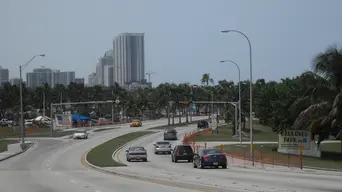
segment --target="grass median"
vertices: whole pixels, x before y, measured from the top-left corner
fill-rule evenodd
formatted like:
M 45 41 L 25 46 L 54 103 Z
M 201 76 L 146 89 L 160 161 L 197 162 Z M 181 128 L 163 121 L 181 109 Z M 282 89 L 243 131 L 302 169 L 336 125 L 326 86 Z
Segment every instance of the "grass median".
M 227 124 L 229 125 L 224 125 L 219 127 L 219 132 L 217 135 L 216 133 L 212 134 L 204 133 L 200 133 L 197 137 L 196 135 L 195 141 L 199 142 L 212 141 L 238 141 L 238 138 L 234 138 L 232 130 L 233 126 L 232 124 Z M 258 124 L 254 124 L 253 129 L 253 135 L 254 141 L 277 141 L 277 139 L 278 135 L 276 133 L 272 132 L 272 128 L 270 127 Z M 244 137 L 243 138 L 244 141 L 249 141 L 249 132 L 248 125 L 246 125 L 246 129 L 244 134 L 248 135 Z
M 113 152 L 116 150 L 120 147 L 129 142 L 145 135 L 153 133 L 152 131 L 137 131 L 139 132 L 134 132 L 130 133 L 117 137 L 102 144 L 96 147 L 89 151 L 86 158 L 88 162 L 96 166 L 101 167 L 111 167 L 124 166 L 126 165 L 115 161 L 112 157 Z

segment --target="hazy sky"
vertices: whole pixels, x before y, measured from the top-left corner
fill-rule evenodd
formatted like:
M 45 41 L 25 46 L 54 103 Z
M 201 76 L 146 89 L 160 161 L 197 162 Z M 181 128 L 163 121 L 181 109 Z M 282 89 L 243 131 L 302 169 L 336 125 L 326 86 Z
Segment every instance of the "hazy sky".
M 251 40 L 253 51 L 253 79 L 262 78 L 269 80 L 278 80 L 284 77 L 297 75 L 306 70 L 311 69 L 311 62 L 314 55 L 324 50 L 331 44 L 341 44 L 342 26 L 340 24 L 342 0 L 95 0 L 0 0 L 0 65 L 5 68 L 9 68 L 11 77 L 19 77 L 18 66 L 24 63 L 34 55 L 45 53 L 46 58 L 36 58 L 24 72 L 30 72 L 34 68 L 42 66 L 68 71 L 76 71 L 76 77 L 86 77 L 89 73 L 94 72 L 97 61 L 107 50 L 112 48 L 112 39 L 121 32 L 145 32 L 145 39 L 146 71 L 151 70 L 157 73 L 151 77 L 153 84 L 165 82 L 184 82 L 199 83 L 202 74 L 208 72 L 215 80 L 220 79 L 237 80 L 237 69 L 231 64 L 220 64 L 218 60 L 229 59 L 233 60 L 240 65 L 242 79 L 249 79 L 249 55 L 247 41 L 241 36 L 237 34 L 221 34 L 220 30 L 235 29 L 245 32 Z

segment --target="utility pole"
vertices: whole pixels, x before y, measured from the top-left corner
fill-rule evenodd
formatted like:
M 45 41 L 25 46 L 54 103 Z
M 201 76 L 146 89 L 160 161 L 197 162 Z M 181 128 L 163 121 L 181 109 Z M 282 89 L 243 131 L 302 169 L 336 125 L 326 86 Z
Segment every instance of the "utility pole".
M 145 74 L 148 75 L 148 82 L 151 82 L 151 75 L 156 74 L 156 73 L 149 70 L 150 71 Z

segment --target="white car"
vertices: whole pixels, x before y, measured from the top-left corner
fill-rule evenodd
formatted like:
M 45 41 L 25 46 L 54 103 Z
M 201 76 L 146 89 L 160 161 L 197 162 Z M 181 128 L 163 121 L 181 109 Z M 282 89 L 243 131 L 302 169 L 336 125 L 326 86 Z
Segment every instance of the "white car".
M 78 131 L 76 131 L 73 135 L 73 139 L 88 139 L 88 133 L 86 131 L 82 130 Z

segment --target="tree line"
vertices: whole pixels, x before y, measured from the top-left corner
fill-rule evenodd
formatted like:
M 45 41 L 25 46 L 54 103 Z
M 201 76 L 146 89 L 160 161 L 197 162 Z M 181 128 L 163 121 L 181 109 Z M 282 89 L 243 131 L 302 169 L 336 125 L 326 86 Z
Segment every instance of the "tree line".
M 329 136 L 340 137 L 342 123 L 342 50 L 333 44 L 323 52 L 316 55 L 312 62 L 312 71 L 307 71 L 293 78 L 285 78 L 278 81 L 266 81 L 262 79 L 257 79 L 253 85 L 253 110 L 260 123 L 271 126 L 274 132 L 279 132 L 287 129 L 308 130 L 319 137 L 319 141 L 326 140 Z M 115 105 L 116 109 L 127 109 L 127 113 L 133 116 L 149 111 L 153 116 L 166 111 L 172 112 L 185 110 L 192 103 L 185 105 L 182 101 L 210 101 L 212 91 L 215 101 L 228 101 L 235 102 L 239 101 L 238 92 L 238 83 L 225 80 L 219 80 L 215 83 L 210 74 L 206 73 L 202 75 L 201 85 L 195 87 L 188 84 L 181 84 L 163 83 L 154 88 L 139 89 L 134 91 L 127 91 L 116 84 L 111 87 L 103 87 L 99 86 L 87 87 L 82 84 L 71 84 L 67 86 L 57 85 L 52 88 L 46 84 L 34 89 L 23 87 L 23 94 L 24 112 L 35 111 L 43 107 L 42 101 L 45 96 L 46 111 L 50 111 L 50 103 L 92 101 L 119 100 Z M 19 87 L 5 83 L 0 89 L 0 112 L 2 117 L 17 119 L 20 110 Z M 243 128 L 245 126 L 245 117 L 249 118 L 249 81 L 241 81 L 241 107 Z M 225 119 L 234 119 L 234 106 L 216 104 L 214 110 L 224 111 Z M 88 114 L 90 106 L 78 106 L 77 110 Z M 205 104 L 199 104 L 195 110 L 204 109 L 207 113 L 210 107 Z M 107 106 L 99 111 L 110 111 L 111 106 Z M 174 105 L 169 105 L 171 100 Z

